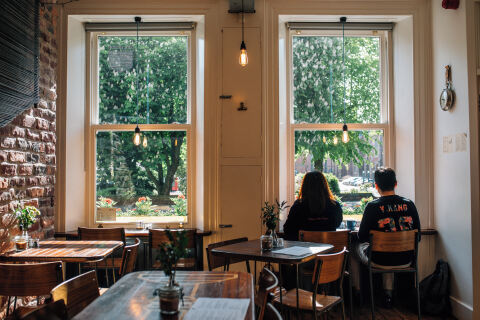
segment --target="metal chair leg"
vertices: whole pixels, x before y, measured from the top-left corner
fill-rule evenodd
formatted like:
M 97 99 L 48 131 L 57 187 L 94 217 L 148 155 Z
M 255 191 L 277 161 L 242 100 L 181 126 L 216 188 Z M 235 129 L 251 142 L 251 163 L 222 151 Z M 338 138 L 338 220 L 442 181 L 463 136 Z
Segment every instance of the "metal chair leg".
M 416 271 L 415 274 L 415 281 L 417 297 L 417 301 L 418 315 L 418 320 L 421 320 L 421 313 L 420 296 L 419 286 L 418 275 L 418 271 Z
M 370 288 L 371 308 L 372 320 L 376 319 L 375 318 L 374 303 L 374 296 L 373 281 L 373 277 L 372 272 L 370 267 L 369 270 L 369 276 Z
M 11 301 L 11 296 L 8 296 L 7 308 L 6 312 L 6 316 L 8 317 L 10 309 Z
M 349 307 L 350 319 L 354 319 L 353 306 L 353 297 L 352 282 L 352 278 L 351 271 L 350 271 L 348 279 L 349 295 L 349 299 L 350 299 L 349 303 Z

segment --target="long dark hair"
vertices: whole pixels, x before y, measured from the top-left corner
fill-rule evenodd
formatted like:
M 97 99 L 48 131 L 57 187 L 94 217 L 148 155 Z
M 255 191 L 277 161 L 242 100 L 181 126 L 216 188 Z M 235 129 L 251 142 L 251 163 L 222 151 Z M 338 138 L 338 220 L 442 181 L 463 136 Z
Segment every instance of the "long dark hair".
M 305 174 L 299 194 L 299 198 L 303 203 L 307 204 L 309 208 L 310 214 L 315 215 L 320 215 L 325 209 L 328 203 L 329 202 L 334 203 L 335 199 L 330 189 L 327 181 L 323 173 L 318 171 L 313 171 Z

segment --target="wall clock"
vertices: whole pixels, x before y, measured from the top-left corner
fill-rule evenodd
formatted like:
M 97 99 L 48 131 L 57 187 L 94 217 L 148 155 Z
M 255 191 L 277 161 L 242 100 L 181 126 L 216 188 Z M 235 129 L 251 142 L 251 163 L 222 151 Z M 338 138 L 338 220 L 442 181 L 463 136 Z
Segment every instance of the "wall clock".
M 440 95 L 440 99 L 439 100 L 441 108 L 443 111 L 447 111 L 451 109 L 453 106 L 455 102 L 455 93 L 452 88 L 451 79 L 451 68 L 448 64 L 446 67 L 445 65 L 445 87 L 442 91 Z

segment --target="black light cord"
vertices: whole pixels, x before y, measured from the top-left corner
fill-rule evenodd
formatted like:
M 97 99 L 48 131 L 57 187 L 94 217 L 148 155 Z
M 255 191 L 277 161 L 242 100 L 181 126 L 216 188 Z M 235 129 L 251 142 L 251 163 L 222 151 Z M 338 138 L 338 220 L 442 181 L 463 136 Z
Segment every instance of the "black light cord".
M 244 0 L 242 0 L 242 44 L 244 41 Z
M 341 17 L 340 19 L 342 23 L 342 37 L 343 57 L 342 67 L 343 83 L 344 88 L 343 95 L 343 102 L 344 124 L 346 124 L 346 106 L 345 102 L 346 96 L 346 90 L 345 71 L 345 27 L 346 17 Z
M 136 40 L 136 86 L 136 108 L 137 122 L 137 126 L 138 128 L 139 120 L 139 112 L 138 114 L 139 106 L 139 92 L 138 94 L 139 88 L 139 72 L 138 68 L 139 60 L 138 46 L 139 42 L 139 24 L 141 20 L 141 18 L 139 17 L 135 17 L 136 27 L 137 31 Z

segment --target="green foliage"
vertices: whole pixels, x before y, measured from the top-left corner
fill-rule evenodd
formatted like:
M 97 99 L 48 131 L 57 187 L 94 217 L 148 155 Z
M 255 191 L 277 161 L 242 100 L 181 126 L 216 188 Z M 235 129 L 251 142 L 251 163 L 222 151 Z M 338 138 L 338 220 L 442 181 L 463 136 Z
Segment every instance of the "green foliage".
M 159 246 L 159 253 L 158 258 L 161 264 L 162 269 L 166 276 L 174 275 L 179 259 L 185 257 L 187 254 L 187 249 L 188 239 L 186 235 L 186 231 L 179 231 L 173 234 L 168 230 L 166 230 L 166 234 L 169 240 L 168 242 L 162 243 Z
M 261 208 L 261 215 L 262 223 L 266 226 L 267 230 L 273 231 L 276 229 L 277 223 L 279 220 L 280 213 L 287 208 L 288 208 L 286 201 L 282 201 L 280 204 L 277 199 L 276 201 L 275 199 L 275 204 L 271 204 L 267 201 L 264 206 L 264 207 Z
M 174 208 L 175 216 L 187 216 L 187 201 L 183 195 L 184 194 L 180 194 L 177 198 L 172 198 L 172 200 L 174 203 Z
M 373 201 L 373 197 L 368 197 L 366 198 L 362 198 L 359 203 L 354 205 L 353 208 L 348 207 L 344 207 L 342 202 L 343 210 L 343 214 L 346 215 L 363 215 L 364 212 L 367 205 L 370 201 Z
M 40 214 L 40 212 L 36 207 L 32 206 L 26 206 L 23 208 L 19 208 L 15 211 L 15 215 L 19 225 L 22 229 L 22 230 L 26 231 L 29 227 L 35 223 L 36 219 Z
M 326 179 L 328 183 L 329 187 L 331 191 L 334 195 L 338 195 L 340 194 L 340 190 L 338 178 L 333 174 L 331 173 L 324 173 Z
M 112 199 L 100 196 L 98 201 L 96 201 L 96 206 L 100 208 L 110 208 L 114 207 L 117 202 L 113 201 Z
M 140 197 L 136 203 L 135 202 L 136 209 L 136 213 L 137 215 L 146 216 L 150 216 L 153 211 L 151 207 L 152 206 L 152 202 L 150 198 L 148 197 Z

